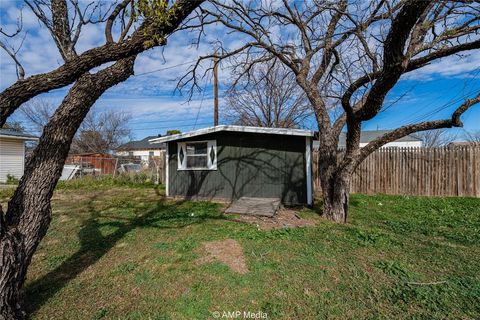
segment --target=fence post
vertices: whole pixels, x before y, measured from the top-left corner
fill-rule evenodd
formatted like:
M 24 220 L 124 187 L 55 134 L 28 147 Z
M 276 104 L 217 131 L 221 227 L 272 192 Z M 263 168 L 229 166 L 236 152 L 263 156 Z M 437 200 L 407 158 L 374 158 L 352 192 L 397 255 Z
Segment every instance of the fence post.
M 152 158 L 155 165 L 156 171 L 156 179 L 155 184 L 157 185 L 159 184 L 160 176 L 160 171 L 159 169 L 160 163 L 157 163 L 154 158 Z
M 113 178 L 115 178 L 118 166 L 118 156 L 115 160 L 115 165 L 113 174 Z

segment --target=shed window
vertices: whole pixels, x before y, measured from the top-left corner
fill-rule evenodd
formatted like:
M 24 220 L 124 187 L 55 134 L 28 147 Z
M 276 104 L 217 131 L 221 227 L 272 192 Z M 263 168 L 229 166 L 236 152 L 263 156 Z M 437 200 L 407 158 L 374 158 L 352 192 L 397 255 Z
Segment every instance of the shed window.
M 212 140 L 210 141 L 178 142 L 178 170 L 215 170 L 217 165 L 216 157 L 216 141 Z

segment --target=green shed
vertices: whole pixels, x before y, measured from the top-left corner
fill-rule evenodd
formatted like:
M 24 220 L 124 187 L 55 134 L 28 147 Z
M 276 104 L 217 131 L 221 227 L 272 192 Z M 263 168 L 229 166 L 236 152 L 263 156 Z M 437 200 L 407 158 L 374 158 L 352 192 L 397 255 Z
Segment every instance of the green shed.
M 179 134 L 152 139 L 150 143 L 166 143 L 166 194 L 170 197 L 190 199 L 213 199 L 230 202 L 243 197 L 279 198 L 284 205 L 313 205 L 312 155 L 312 147 L 313 131 L 294 129 L 254 127 L 222 125 Z

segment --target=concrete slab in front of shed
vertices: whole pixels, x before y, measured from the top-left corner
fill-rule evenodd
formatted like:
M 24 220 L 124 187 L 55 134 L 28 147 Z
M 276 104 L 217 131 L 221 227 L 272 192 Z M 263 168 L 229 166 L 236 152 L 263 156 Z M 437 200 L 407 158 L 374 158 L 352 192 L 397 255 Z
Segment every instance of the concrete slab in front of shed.
M 250 215 L 257 216 L 264 216 L 273 217 L 276 212 L 280 206 L 280 198 L 262 198 L 246 197 L 242 197 L 236 201 L 231 204 L 225 211 L 225 213 L 238 214 Z

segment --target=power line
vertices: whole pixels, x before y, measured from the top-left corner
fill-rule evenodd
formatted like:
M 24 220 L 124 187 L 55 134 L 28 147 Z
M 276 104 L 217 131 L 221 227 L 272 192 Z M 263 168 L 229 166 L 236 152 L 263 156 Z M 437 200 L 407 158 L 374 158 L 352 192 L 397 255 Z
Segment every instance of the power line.
M 147 123 L 152 124 L 159 123 L 178 122 L 190 121 L 194 121 L 198 118 L 183 118 L 181 119 L 164 119 L 160 120 L 144 121 L 132 121 L 128 123 L 131 124 L 143 124 Z
M 144 128 L 132 128 L 129 130 L 133 131 L 137 131 L 156 130 L 169 129 L 190 127 L 194 124 L 193 123 L 190 123 L 186 124 L 168 126 L 160 126 Z M 25 127 L 24 131 L 28 133 L 40 133 L 37 130 Z M 195 125 L 212 125 L 211 121 L 207 122 L 198 123 Z M 96 130 L 94 131 L 101 132 L 107 132 L 110 130 Z
M 159 120 L 143 121 L 129 121 L 128 124 L 133 124 L 131 125 L 140 124 L 151 124 L 162 123 L 177 122 L 194 121 L 198 120 L 198 117 L 194 117 L 196 118 L 191 118 L 171 119 L 163 119 Z M 31 124 L 24 122 L 26 121 L 15 121 L 19 123 L 20 124 L 25 125 L 29 125 Z
M 410 113 L 404 118 L 395 122 L 400 125 L 404 125 L 417 123 L 426 120 L 433 115 L 444 110 L 465 99 L 469 95 L 473 93 L 478 92 L 480 89 L 474 89 L 466 93 L 465 94 L 465 90 L 469 85 L 473 81 L 477 79 L 480 72 L 480 67 L 476 67 L 472 72 L 472 77 L 465 81 L 461 84 L 456 84 L 454 87 L 459 89 L 457 94 L 448 101 L 442 104 L 438 107 L 434 109 L 430 110 L 431 107 L 433 107 L 433 103 L 426 104 L 424 108 L 420 108 L 414 112 Z M 409 92 L 418 86 L 418 82 L 411 86 L 401 97 L 385 107 L 378 113 L 380 114 L 388 110 Z M 425 115 L 421 113 L 426 111 Z M 460 90 L 460 86 L 464 87 Z
M 130 130 L 135 131 L 140 131 L 148 130 L 167 129 L 172 129 L 180 127 L 184 128 L 185 127 L 191 127 L 192 125 L 192 123 L 189 124 L 181 125 L 166 126 L 162 127 L 143 128 L 134 128 Z M 211 125 L 211 122 L 205 122 L 203 123 L 197 123 L 197 125 Z
M 202 91 L 202 96 L 199 107 L 197 111 L 197 116 L 196 114 L 195 122 L 193 128 L 193 130 L 195 130 L 197 123 L 198 119 L 202 106 L 204 99 L 205 94 L 206 84 L 204 84 L 203 93 Z
M 435 114 L 441 112 L 446 109 L 460 102 L 465 100 L 470 95 L 479 91 L 480 88 L 476 88 L 470 91 L 465 93 L 465 89 L 468 85 L 472 81 L 476 80 L 480 72 L 480 68 L 476 68 L 472 77 L 464 82 L 462 90 L 452 98 L 448 101 L 442 104 L 438 107 L 429 111 L 428 111 L 433 105 L 433 103 L 426 105 L 426 108 L 419 109 L 419 110 L 408 115 L 402 122 L 408 124 L 413 124 L 421 122 L 426 120 Z M 427 113 L 419 115 L 423 110 L 424 112 L 427 108 Z
M 455 99 L 453 99 L 449 101 L 435 109 L 423 115 L 412 120 L 413 123 L 415 123 L 427 120 L 429 118 L 433 115 L 442 111 L 458 103 L 467 99 L 466 97 L 470 95 L 479 91 L 480 89 L 476 89 L 464 94 L 464 95 Z
M 193 61 L 189 61 L 179 64 L 167 67 L 160 68 L 145 72 L 136 74 L 133 76 L 141 76 L 151 74 L 157 72 L 163 71 L 175 68 L 181 66 L 185 65 L 190 64 L 197 61 L 198 60 L 191 60 Z
M 201 118 L 195 117 L 197 118 L 191 118 L 171 119 L 158 120 L 146 121 L 131 121 L 125 122 L 129 125 L 147 124 L 151 124 L 162 123 L 162 124 L 167 123 L 183 123 L 188 122 L 187 126 L 188 125 L 194 123 L 194 121 L 203 120 L 208 120 L 203 118 Z M 23 126 L 28 127 L 36 127 L 29 122 L 24 120 L 20 120 L 22 121 L 14 121 L 17 123 Z
M 386 111 L 392 107 L 402 99 L 410 93 L 418 86 L 418 82 L 410 86 L 411 87 L 399 96 L 401 97 L 399 97 L 389 104 L 382 109 L 378 114 L 379 114 Z

